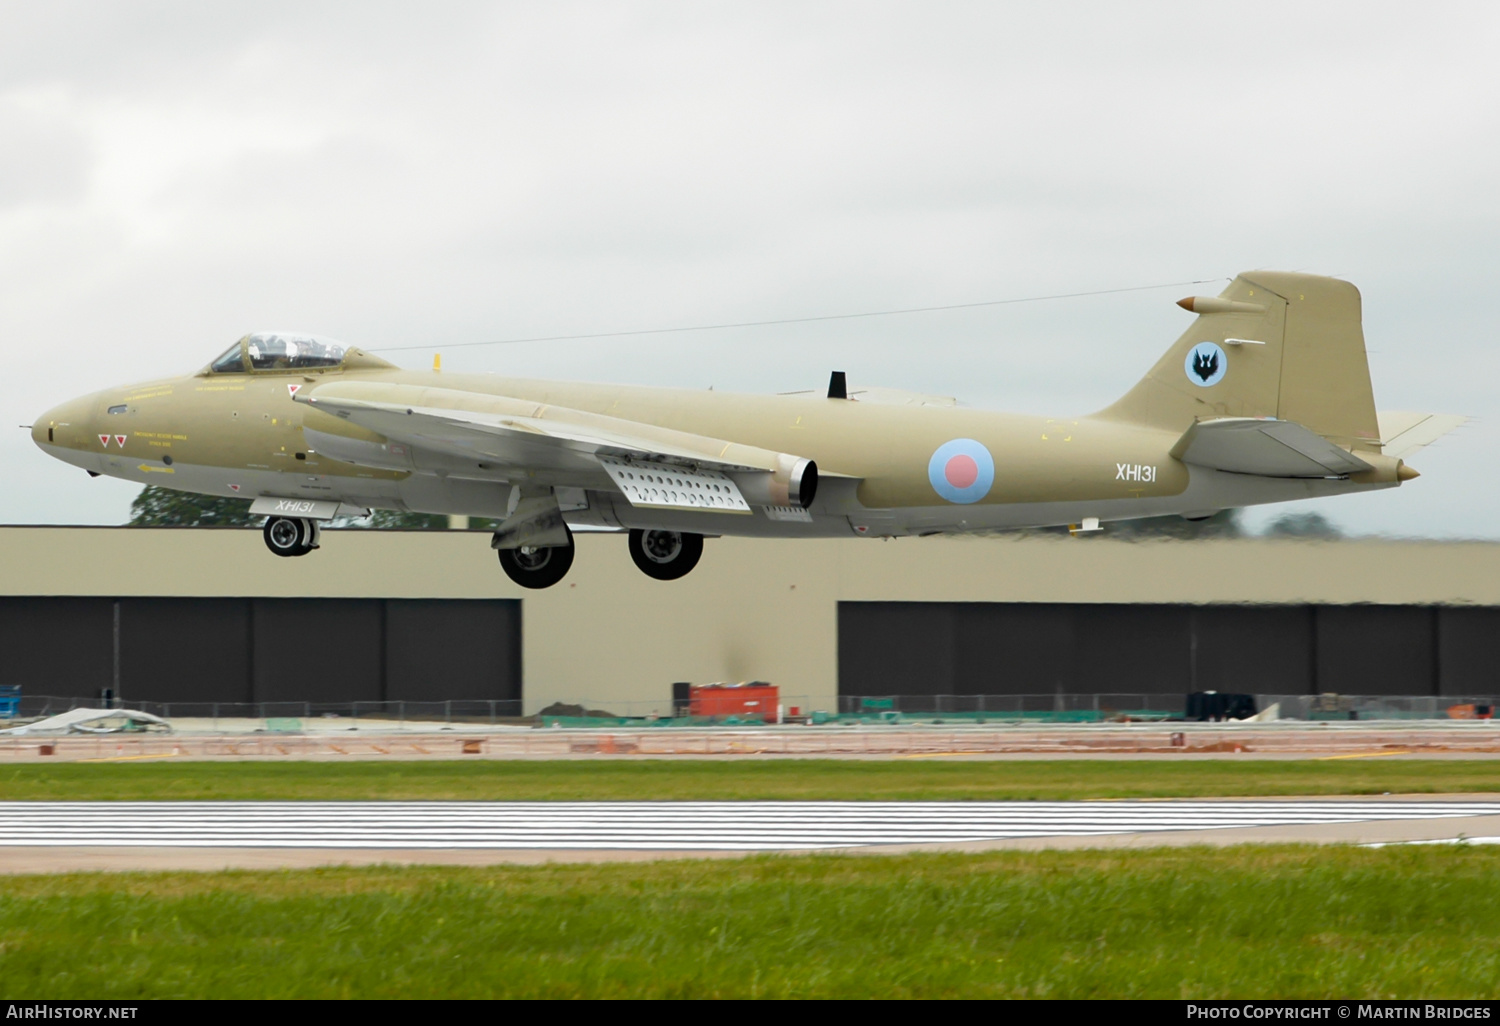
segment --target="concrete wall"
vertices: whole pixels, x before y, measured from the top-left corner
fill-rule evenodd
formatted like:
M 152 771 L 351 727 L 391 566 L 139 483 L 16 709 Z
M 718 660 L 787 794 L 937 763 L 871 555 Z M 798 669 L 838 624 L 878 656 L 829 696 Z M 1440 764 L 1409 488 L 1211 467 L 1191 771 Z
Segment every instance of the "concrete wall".
M 1453 605 L 1500 606 L 1500 545 L 1485 543 L 1254 540 L 1126 542 L 1103 537 L 1024 537 L 806 541 L 710 539 L 699 567 L 682 582 L 654 582 L 634 568 L 620 535 L 580 535 L 572 573 L 554 589 L 528 593 L 505 578 L 483 532 L 326 532 L 321 550 L 299 559 L 279 559 L 266 551 L 258 531 L 0 527 L 0 595 L 432 598 L 516 598 L 522 600 L 523 670 L 528 711 L 553 701 L 659 699 L 665 712 L 671 681 L 766 679 L 817 707 L 831 707 L 838 690 L 837 626 L 839 601 L 1091 603 L 1190 603 Z

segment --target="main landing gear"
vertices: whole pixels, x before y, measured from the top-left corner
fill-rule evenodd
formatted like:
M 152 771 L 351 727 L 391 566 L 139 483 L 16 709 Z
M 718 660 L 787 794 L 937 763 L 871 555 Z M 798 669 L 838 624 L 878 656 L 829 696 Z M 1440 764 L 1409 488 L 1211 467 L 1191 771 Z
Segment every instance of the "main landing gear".
M 704 540 L 702 535 L 677 531 L 631 529 L 628 538 L 629 550 L 635 565 L 650 578 L 663 581 L 680 579 L 693 570 L 701 558 Z M 561 524 L 567 544 L 546 546 L 527 546 L 499 549 L 497 553 L 502 569 L 513 582 L 527 589 L 544 589 L 559 583 L 568 573 L 574 561 L 575 551 L 571 531 Z M 314 519 L 272 516 L 264 524 L 263 537 L 270 551 L 281 557 L 301 556 L 319 547 L 320 523 Z
M 518 548 L 497 550 L 499 561 L 506 575 L 516 584 L 529 589 L 540 589 L 549 587 L 561 581 L 571 568 L 575 552 L 571 532 L 567 531 L 568 543 L 562 546 L 541 547 L 523 546 Z
M 320 531 L 318 521 L 310 519 L 273 516 L 268 519 L 263 528 L 263 536 L 267 546 L 274 554 L 284 557 L 302 556 L 319 547 Z
M 629 547 L 632 558 L 638 568 L 649 577 L 658 580 L 675 580 L 687 575 L 697 564 L 703 552 L 703 536 L 696 534 L 672 531 L 632 529 L 629 534 Z
M 695 567 L 702 555 L 703 537 L 697 534 L 672 531 L 635 529 L 629 532 L 629 549 L 636 566 L 650 578 L 666 581 L 680 579 Z M 516 584 L 529 589 L 543 589 L 559 583 L 571 568 L 575 553 L 570 531 L 567 545 L 546 547 L 528 546 L 498 550 L 499 561 L 506 575 Z

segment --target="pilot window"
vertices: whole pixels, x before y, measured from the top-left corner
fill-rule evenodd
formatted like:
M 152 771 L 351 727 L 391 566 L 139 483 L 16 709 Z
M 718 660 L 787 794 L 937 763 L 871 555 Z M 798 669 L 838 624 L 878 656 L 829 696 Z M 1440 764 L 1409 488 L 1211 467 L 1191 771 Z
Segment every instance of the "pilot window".
M 116 415 L 125 414 L 128 410 L 128 406 L 123 404 L 111 406 L 107 410 L 107 414 L 112 415 Z
M 345 348 L 341 344 L 312 336 L 263 333 L 249 336 L 245 342 L 252 370 L 305 369 L 335 367 L 343 363 Z
M 216 373 L 240 373 L 245 371 L 241 342 L 236 342 L 233 346 L 211 364 L 211 369 Z

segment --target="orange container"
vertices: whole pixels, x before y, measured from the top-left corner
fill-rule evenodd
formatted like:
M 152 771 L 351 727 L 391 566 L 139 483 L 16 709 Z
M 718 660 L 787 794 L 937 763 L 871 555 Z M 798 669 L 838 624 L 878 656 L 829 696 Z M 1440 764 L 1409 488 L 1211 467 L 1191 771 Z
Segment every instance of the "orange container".
M 776 686 L 759 682 L 752 683 L 695 685 L 690 690 L 689 716 L 701 717 L 759 716 L 767 723 L 778 723 L 779 690 Z

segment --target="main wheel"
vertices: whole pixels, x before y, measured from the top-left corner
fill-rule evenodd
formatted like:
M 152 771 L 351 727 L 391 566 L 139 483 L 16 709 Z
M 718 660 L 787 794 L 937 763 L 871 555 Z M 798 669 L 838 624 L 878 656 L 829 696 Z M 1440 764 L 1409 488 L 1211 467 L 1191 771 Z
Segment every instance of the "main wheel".
M 498 549 L 498 558 L 505 573 L 516 584 L 529 589 L 540 589 L 553 586 L 565 577 L 572 565 L 575 551 L 571 542 L 565 546 L 541 548 L 525 547 L 517 549 Z
M 318 533 L 314 521 L 299 518 L 270 517 L 263 528 L 263 536 L 267 546 L 274 554 L 284 557 L 292 557 L 305 555 L 315 547 Z
M 658 580 L 674 580 L 683 577 L 697 565 L 703 551 L 703 537 L 697 534 L 668 531 L 632 529 L 629 535 L 629 547 L 632 558 L 639 569 L 648 576 Z

